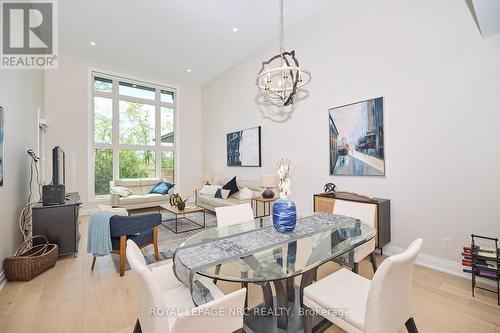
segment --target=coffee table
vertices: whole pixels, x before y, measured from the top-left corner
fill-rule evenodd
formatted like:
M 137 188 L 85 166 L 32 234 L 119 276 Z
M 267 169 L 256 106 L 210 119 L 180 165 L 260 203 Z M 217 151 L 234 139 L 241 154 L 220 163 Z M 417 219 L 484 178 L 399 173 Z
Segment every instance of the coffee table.
M 167 204 L 168 205 L 161 205 L 160 208 L 165 210 L 176 217 L 171 219 L 162 220 L 162 224 L 167 228 L 176 234 L 206 228 L 206 218 L 205 209 L 197 206 L 188 206 L 183 210 L 179 210 L 176 206 L 172 206 Z M 191 223 L 196 225 L 196 227 L 186 230 L 178 231 L 178 221 L 187 221 Z M 203 213 L 203 225 L 187 217 L 186 215 L 190 215 L 196 213 Z M 175 220 L 175 229 L 168 226 L 166 222 L 170 222 Z

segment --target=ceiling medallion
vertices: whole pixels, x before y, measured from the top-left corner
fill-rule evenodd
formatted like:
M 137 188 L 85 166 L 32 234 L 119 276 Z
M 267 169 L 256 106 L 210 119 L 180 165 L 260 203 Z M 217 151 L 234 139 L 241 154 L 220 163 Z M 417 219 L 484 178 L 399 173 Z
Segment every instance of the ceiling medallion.
M 280 0 L 280 53 L 263 62 L 262 67 L 257 76 L 256 84 L 266 98 L 266 101 L 276 106 L 287 106 L 293 104 L 293 100 L 299 89 L 311 81 L 311 75 L 308 70 L 300 67 L 294 51 L 286 52 L 284 48 L 284 28 L 283 5 L 283 0 Z

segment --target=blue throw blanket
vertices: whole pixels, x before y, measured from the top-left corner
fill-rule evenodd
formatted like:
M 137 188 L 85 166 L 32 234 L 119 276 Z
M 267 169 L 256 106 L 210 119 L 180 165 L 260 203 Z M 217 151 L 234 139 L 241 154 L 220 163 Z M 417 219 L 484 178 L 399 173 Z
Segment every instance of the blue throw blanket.
M 117 214 L 109 212 L 96 212 L 91 215 L 90 220 L 88 227 L 87 253 L 91 253 L 95 256 L 100 256 L 109 255 L 112 250 L 112 245 L 110 233 L 110 218 Z

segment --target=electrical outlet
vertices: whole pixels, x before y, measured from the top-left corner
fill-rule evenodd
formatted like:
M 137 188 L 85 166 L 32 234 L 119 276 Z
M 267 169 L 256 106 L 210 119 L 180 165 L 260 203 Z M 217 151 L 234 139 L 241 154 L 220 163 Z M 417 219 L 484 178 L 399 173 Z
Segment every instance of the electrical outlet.
M 451 250 L 451 239 L 447 238 L 444 238 L 442 239 L 443 243 L 443 249 Z

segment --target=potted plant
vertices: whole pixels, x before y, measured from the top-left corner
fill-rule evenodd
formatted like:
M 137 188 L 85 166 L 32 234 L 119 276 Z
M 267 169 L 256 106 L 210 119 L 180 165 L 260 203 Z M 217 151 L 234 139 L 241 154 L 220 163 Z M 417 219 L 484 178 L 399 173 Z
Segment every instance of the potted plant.
M 179 194 L 175 194 L 171 196 L 170 200 L 170 204 L 173 206 L 175 206 L 181 211 L 185 209 L 186 203 L 189 198 L 189 196 L 184 199 L 183 200 Z

